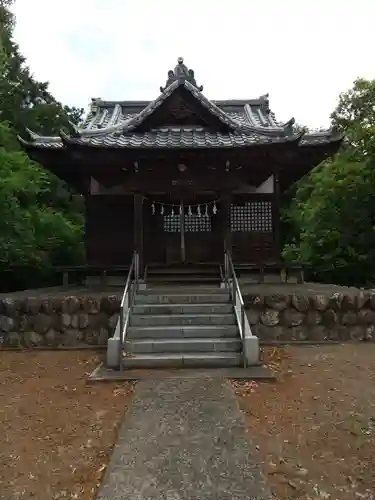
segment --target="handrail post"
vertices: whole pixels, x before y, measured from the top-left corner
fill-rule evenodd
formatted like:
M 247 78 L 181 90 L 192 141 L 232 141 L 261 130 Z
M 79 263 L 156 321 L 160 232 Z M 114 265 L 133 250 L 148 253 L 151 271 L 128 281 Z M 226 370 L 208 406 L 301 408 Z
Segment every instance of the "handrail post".
M 134 276 L 136 285 L 138 283 L 139 269 L 138 270 L 139 263 L 138 256 L 138 252 L 135 252 L 134 257 Z
M 118 354 L 119 366 L 120 371 L 122 371 L 123 367 L 122 362 L 123 339 L 124 321 L 124 310 L 123 305 L 121 305 L 120 310 L 120 314 L 119 329 L 120 327 L 119 336 L 119 350 Z
M 139 254 L 140 253 L 136 252 L 135 257 L 135 275 L 136 289 L 137 291 L 139 287 L 140 271 L 140 261 Z
M 243 305 L 241 305 L 241 328 L 243 336 L 244 336 L 245 332 L 245 313 Z
M 245 305 L 241 304 L 241 322 L 242 338 L 245 339 L 245 313 L 244 306 Z M 245 352 L 244 353 L 243 360 L 243 365 L 245 369 L 247 366 L 247 360 Z
M 123 337 L 124 321 L 124 310 L 123 305 L 120 310 L 120 343 L 124 342 L 123 341 Z
M 139 264 L 137 252 L 134 252 L 125 287 L 121 303 L 120 309 L 119 324 L 118 322 L 119 330 L 118 355 L 120 371 L 123 371 L 122 354 L 125 338 L 125 330 L 127 327 L 131 313 L 131 309 L 134 301 L 134 297 L 138 287 L 138 282 Z M 125 320 L 125 309 L 127 313 Z
M 247 323 L 246 324 L 245 308 L 244 303 L 239 284 L 230 253 L 227 249 L 225 252 L 225 270 L 227 277 L 228 281 L 227 282 L 231 300 L 236 313 L 237 321 L 240 332 L 241 337 L 243 346 L 243 364 L 245 368 L 247 366 L 247 362 L 245 350 L 245 345 L 246 339 L 245 339 L 247 332 L 245 331 Z
M 227 253 L 228 252 L 224 251 L 224 280 L 226 284 L 227 282 Z
M 224 256 L 224 265 L 225 279 L 226 283 L 228 283 L 229 277 L 229 273 L 228 256 L 227 251 L 225 251 Z

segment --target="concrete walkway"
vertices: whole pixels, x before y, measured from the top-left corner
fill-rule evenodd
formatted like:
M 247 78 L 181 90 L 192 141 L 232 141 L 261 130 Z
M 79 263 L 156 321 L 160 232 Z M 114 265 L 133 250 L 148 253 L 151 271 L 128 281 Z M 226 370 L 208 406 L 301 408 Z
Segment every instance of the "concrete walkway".
M 96 500 L 265 500 L 272 499 L 256 464 L 255 451 L 251 443 L 235 396 L 228 382 L 220 379 L 167 379 L 154 381 L 145 380 L 138 383 L 133 400 L 121 427 L 118 440 Z

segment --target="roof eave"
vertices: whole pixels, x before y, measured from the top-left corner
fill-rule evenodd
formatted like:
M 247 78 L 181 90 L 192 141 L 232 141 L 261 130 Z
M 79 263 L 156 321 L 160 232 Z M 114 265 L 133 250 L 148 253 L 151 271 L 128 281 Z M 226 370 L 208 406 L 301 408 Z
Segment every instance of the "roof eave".
M 190 149 L 199 150 L 207 150 L 211 149 L 218 150 L 231 150 L 240 149 L 263 148 L 275 147 L 291 144 L 298 146 L 304 134 L 303 130 L 293 135 L 285 137 L 271 138 L 270 136 L 268 141 L 261 141 L 242 145 L 218 146 L 169 146 L 146 146 L 142 145 L 138 146 L 127 146 L 112 144 L 110 145 L 102 143 L 94 143 L 88 138 L 81 138 L 71 137 L 63 131 L 60 131 L 61 143 L 67 147 L 72 147 L 89 150 L 96 150 L 100 149 L 107 150 L 127 150 L 136 151 L 134 150 L 151 151 L 168 150 L 173 151 Z
M 331 129 L 323 132 L 319 132 L 311 134 L 305 134 L 304 137 L 306 141 L 301 143 L 300 147 L 310 147 L 319 146 L 336 145 L 338 150 L 341 146 L 346 136 L 342 133 L 338 133 L 335 129 Z

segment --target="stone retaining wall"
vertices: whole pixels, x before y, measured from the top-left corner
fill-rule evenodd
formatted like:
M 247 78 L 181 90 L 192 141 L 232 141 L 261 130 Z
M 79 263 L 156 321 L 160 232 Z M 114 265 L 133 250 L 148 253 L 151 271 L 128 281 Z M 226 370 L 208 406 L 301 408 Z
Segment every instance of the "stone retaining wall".
M 375 293 L 358 291 L 357 295 L 336 293 L 330 295 L 318 294 L 308 295 L 288 293 L 284 294 L 244 294 L 244 299 L 250 324 L 253 332 L 263 341 L 320 341 L 375 340 Z M 121 299 L 121 294 L 62 296 L 54 297 L 48 296 L 20 298 L 0 298 L 0 347 L 57 347 L 61 346 L 70 347 L 106 345 L 108 337 L 112 336 L 117 323 Z
M 359 290 L 357 294 L 347 294 L 335 293 L 331 295 L 317 294 L 313 295 L 289 294 L 263 295 L 257 294 L 248 294 L 244 296 L 244 300 L 248 317 L 253 333 L 264 341 L 322 341 L 326 340 L 335 341 L 359 341 L 375 339 L 375 294 Z
M 0 300 L 0 346 L 7 347 L 37 347 L 44 346 L 57 347 L 62 346 L 69 347 L 87 345 L 106 345 L 109 336 L 112 336 L 117 323 L 121 300 L 121 295 L 92 296 L 32 297 L 22 299 L 4 298 Z

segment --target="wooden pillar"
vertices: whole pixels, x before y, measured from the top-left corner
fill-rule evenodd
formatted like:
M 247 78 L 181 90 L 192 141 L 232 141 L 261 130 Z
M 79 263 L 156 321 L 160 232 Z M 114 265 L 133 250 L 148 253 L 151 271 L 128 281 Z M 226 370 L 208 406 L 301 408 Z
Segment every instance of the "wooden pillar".
M 139 263 L 140 277 L 143 278 L 144 270 L 143 242 L 143 197 L 142 193 L 136 193 L 134 196 L 134 251 L 137 251 L 139 255 Z
M 91 262 L 91 256 L 89 244 L 89 207 L 91 199 L 90 195 L 86 194 L 85 196 L 84 209 L 84 238 L 85 260 L 85 264 L 90 264 Z
M 273 174 L 273 226 L 274 237 L 275 251 L 279 260 L 281 257 L 281 237 L 280 232 L 281 222 L 280 205 L 281 201 L 280 186 L 280 180 L 279 173 L 278 171 Z
M 231 228 L 230 221 L 230 213 L 231 207 L 232 195 L 230 191 L 226 191 L 221 193 L 221 209 L 222 213 L 221 218 L 222 234 L 224 246 L 224 251 L 228 250 L 231 254 L 232 248 Z
M 181 198 L 180 205 L 180 234 L 181 238 L 180 243 L 181 247 L 180 248 L 180 258 L 182 263 L 186 263 L 186 250 L 185 229 L 185 211 L 183 203 L 183 201 Z

